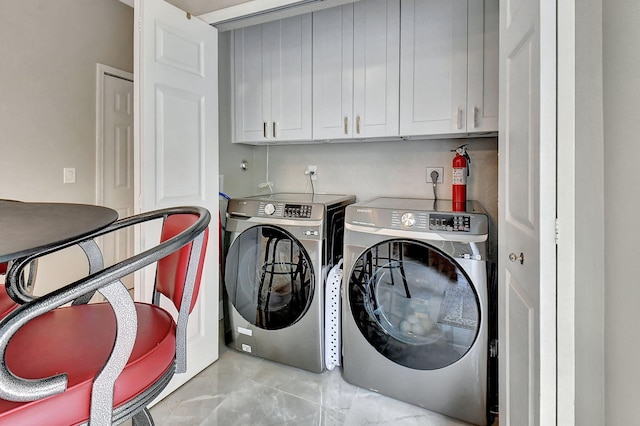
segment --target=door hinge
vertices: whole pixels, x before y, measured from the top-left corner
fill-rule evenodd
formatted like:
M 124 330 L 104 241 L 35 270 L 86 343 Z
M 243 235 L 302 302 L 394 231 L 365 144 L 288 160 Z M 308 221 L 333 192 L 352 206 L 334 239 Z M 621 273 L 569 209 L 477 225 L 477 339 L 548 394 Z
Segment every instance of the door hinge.
M 559 242 L 559 220 L 557 217 L 555 220 L 555 244 L 557 245 Z

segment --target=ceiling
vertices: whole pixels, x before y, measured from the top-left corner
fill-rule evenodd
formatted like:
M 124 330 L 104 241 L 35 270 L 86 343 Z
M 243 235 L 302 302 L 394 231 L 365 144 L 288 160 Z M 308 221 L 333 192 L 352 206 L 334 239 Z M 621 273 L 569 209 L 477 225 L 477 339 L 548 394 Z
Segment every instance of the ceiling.
M 252 0 L 165 0 L 169 3 L 185 11 L 187 11 L 196 16 L 204 14 L 236 5 L 250 2 Z

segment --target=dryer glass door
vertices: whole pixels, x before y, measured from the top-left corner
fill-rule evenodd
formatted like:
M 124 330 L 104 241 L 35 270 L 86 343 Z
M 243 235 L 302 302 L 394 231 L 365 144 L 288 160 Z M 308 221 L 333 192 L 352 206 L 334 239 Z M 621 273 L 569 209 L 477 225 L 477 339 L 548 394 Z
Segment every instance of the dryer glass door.
M 348 296 L 350 308 L 357 325 L 365 338 L 383 355 L 396 363 L 413 369 L 430 370 L 442 368 L 454 363 L 465 355 L 477 337 L 481 321 L 478 295 L 468 276 L 455 260 L 437 248 L 421 242 L 406 240 L 388 240 L 372 247 L 364 252 L 354 265 L 350 275 Z
M 225 277 L 225 287 L 230 301 L 241 316 L 250 323 L 264 329 L 273 330 L 285 328 L 297 322 L 307 311 L 313 298 L 314 288 L 314 273 L 309 256 L 297 240 L 283 229 L 273 226 L 264 225 L 250 228 L 241 233 L 231 244 L 226 260 Z

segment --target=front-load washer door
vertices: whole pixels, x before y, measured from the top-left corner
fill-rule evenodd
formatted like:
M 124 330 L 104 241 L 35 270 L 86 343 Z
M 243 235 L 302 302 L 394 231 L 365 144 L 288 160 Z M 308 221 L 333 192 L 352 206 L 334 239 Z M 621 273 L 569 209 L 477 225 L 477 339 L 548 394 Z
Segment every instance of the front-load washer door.
M 225 278 L 225 287 L 230 301 L 238 313 L 248 322 L 262 329 L 277 330 L 290 326 L 302 318 L 310 306 L 315 290 L 315 274 L 308 254 L 300 242 L 284 230 L 274 226 L 262 225 L 250 228 L 241 233 L 232 243 L 229 249 L 226 261 Z
M 418 241 L 394 239 L 382 242 L 366 250 L 358 259 L 350 272 L 348 292 L 349 305 L 355 322 L 365 338 L 378 352 L 394 362 L 409 368 L 421 370 L 434 370 L 453 364 L 467 353 L 474 343 L 480 329 L 481 313 L 478 295 L 468 276 L 455 260 L 437 248 Z

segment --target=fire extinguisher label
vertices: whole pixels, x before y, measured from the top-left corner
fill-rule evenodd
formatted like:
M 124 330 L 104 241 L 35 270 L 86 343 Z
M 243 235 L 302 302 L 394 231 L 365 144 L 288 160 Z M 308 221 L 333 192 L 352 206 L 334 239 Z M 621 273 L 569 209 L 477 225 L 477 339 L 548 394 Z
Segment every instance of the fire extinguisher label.
M 453 168 L 453 185 L 466 185 L 467 181 L 467 177 L 466 168 L 462 167 L 464 168 Z

